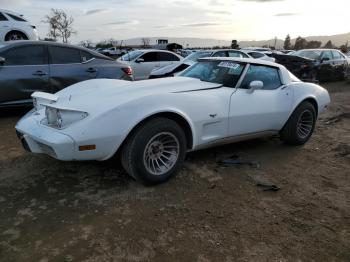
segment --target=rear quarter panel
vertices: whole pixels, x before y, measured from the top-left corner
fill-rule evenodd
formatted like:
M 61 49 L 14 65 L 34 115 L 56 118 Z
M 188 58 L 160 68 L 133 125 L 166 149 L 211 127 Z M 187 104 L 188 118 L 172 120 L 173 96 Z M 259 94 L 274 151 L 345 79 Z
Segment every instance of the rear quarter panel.
M 327 90 L 320 86 L 315 84 L 309 83 L 299 82 L 301 83 L 295 83 L 291 84 L 294 94 L 294 99 L 291 114 L 292 114 L 297 107 L 304 101 L 308 99 L 314 99 L 317 103 L 317 108 L 318 114 L 322 113 L 326 108 L 326 107 L 330 102 L 330 97 Z

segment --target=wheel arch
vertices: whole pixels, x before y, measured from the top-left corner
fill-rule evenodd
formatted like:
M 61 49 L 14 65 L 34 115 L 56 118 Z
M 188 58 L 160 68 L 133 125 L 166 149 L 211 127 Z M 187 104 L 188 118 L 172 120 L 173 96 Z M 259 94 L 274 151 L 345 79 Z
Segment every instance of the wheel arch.
M 159 112 L 156 112 L 149 115 L 137 122 L 137 124 L 132 127 L 115 153 L 118 154 L 128 140 L 132 135 L 140 126 L 149 121 L 155 118 L 157 118 L 161 117 L 170 119 L 174 121 L 182 128 L 184 132 L 186 137 L 187 149 L 190 150 L 193 148 L 194 142 L 194 131 L 192 126 L 190 122 L 185 116 L 178 112 L 172 111 L 163 111 Z
M 295 104 L 288 117 L 281 130 L 283 129 L 288 122 L 294 111 L 304 102 L 309 102 L 314 106 L 316 113 L 316 120 L 318 117 L 319 110 L 318 103 L 315 97 L 313 97 L 309 96 L 311 97 L 306 97 L 302 99 L 297 103 Z
M 309 98 L 305 98 L 299 103 L 297 105 L 294 109 L 295 110 L 298 106 L 304 102 L 308 102 L 312 104 L 314 106 L 316 113 L 316 118 L 318 117 L 318 113 L 319 109 L 317 100 L 313 97 L 307 97 Z
M 4 36 L 4 40 L 6 39 L 9 34 L 14 32 L 18 32 L 26 36 L 27 39 L 29 39 L 29 37 L 27 33 L 26 33 L 22 30 L 15 28 L 13 28 L 7 32 Z

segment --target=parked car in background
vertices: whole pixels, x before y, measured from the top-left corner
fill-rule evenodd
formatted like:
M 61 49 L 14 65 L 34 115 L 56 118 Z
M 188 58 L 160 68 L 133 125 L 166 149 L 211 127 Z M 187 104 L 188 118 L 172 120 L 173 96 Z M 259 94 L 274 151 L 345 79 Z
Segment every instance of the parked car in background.
M 105 56 L 85 48 L 72 46 L 53 42 L 37 41 L 16 41 L 14 42 L 8 42 L 0 47 L 0 107 L 18 106 L 31 104 L 31 94 L 35 91 L 42 91 L 51 93 L 55 93 L 66 87 L 81 81 L 98 78 L 105 78 L 129 80 L 133 80 L 132 71 L 130 67 L 115 61 Z
M 183 57 L 185 58 L 190 55 L 194 52 L 196 52 L 195 50 L 181 49 L 183 50 L 178 50 L 178 51 L 177 53 Z
M 166 77 L 170 77 L 184 70 L 195 63 L 198 59 L 206 57 L 227 57 L 248 58 L 252 58 L 248 54 L 239 50 L 233 49 L 224 49 L 220 50 L 207 50 L 197 51 L 186 57 L 183 61 L 175 63 L 174 64 L 152 70 L 149 79 L 159 78 Z
M 0 9 L 0 42 L 6 41 L 25 40 L 38 40 L 38 34 L 35 26 L 26 20 L 22 15 L 6 10 Z
M 133 73 L 135 80 L 143 80 L 148 79 L 153 69 L 158 68 L 179 62 L 184 59 L 180 56 L 170 51 L 158 50 L 147 49 L 145 50 L 138 50 L 130 52 L 124 55 L 117 60 L 129 65 L 133 69 Z
M 316 82 L 319 81 L 323 82 L 325 81 L 342 80 L 348 77 L 350 73 L 350 59 L 338 50 L 332 49 L 306 49 L 304 50 L 295 51 L 285 55 L 274 54 L 272 55 L 276 58 L 276 62 L 281 64 L 285 66 L 293 73 L 300 78 L 306 81 Z
M 129 175 L 144 184 L 154 184 L 164 182 L 181 169 L 187 152 L 253 138 L 276 135 L 280 135 L 281 140 L 290 145 L 301 145 L 307 142 L 313 134 L 317 118 L 326 108 L 331 101 L 327 90 L 315 84 L 301 82 L 281 65 L 261 60 L 223 57 L 217 58 L 204 58 L 186 70 L 177 77 L 134 82 L 115 80 L 94 80 L 82 82 L 67 88 L 53 95 L 40 92 L 33 93 L 35 109 L 22 118 L 16 125 L 17 134 L 25 148 L 34 153 L 45 153 L 57 159 L 66 161 L 77 160 L 108 160 L 116 154 L 121 155 L 121 163 Z
M 111 56 L 118 57 L 123 55 L 127 53 L 127 50 L 115 47 L 111 47 L 106 49 L 105 49 L 101 51 L 101 53 L 107 56 Z

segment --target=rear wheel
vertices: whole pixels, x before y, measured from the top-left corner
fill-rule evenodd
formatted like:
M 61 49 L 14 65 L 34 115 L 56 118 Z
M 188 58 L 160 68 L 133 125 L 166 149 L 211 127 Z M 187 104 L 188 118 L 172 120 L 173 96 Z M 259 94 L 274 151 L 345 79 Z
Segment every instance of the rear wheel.
M 5 40 L 5 41 L 9 41 L 24 40 L 28 40 L 27 36 L 21 32 L 17 31 L 13 31 L 11 32 L 10 32 L 6 35 Z
M 316 111 L 313 105 L 309 102 L 305 101 L 297 107 L 280 133 L 281 140 L 287 144 L 294 145 L 302 145 L 306 143 L 310 138 L 313 133 L 315 127 L 316 119 Z
M 175 121 L 165 118 L 156 118 L 147 122 L 134 131 L 123 147 L 121 157 L 121 162 L 127 173 L 142 183 L 148 185 L 160 183 L 166 181 L 180 169 L 184 161 L 186 150 L 186 138 L 182 129 Z

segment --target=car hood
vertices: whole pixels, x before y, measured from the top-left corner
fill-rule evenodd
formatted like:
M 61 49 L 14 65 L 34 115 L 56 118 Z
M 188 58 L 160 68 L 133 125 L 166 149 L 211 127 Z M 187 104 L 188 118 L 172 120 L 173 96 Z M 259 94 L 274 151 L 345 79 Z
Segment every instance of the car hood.
M 115 107 L 122 104 L 148 96 L 157 96 L 168 93 L 168 94 L 205 89 L 216 88 L 222 86 L 221 84 L 200 81 L 199 79 L 184 77 L 174 77 L 172 78 L 165 78 L 132 82 L 128 81 L 108 79 L 98 79 L 81 82 L 64 89 L 57 93 L 58 99 L 52 106 L 59 108 L 82 110 L 87 111 L 92 108 L 98 108 L 104 110 L 108 107 Z

